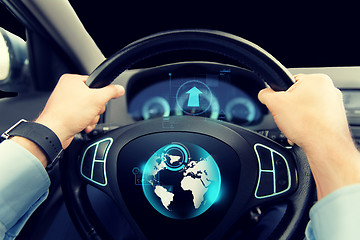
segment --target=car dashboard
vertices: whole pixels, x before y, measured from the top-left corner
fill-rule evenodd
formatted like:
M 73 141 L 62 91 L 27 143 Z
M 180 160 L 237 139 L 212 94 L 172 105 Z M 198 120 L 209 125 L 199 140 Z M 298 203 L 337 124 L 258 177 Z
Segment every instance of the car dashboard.
M 278 129 L 271 115 L 267 109 L 257 98 L 258 92 L 266 86 L 257 74 L 247 69 L 231 65 L 211 62 L 181 62 L 150 68 L 139 68 L 125 71 L 115 79 L 114 83 L 123 85 L 126 89 L 126 97 L 112 100 L 108 103 L 106 112 L 103 117 L 103 126 L 107 129 L 114 128 L 153 118 L 162 117 L 164 122 L 164 127 L 172 127 L 171 116 L 186 115 L 202 117 L 206 119 L 210 119 L 223 121 L 238 125 L 257 132 L 266 136 L 283 145 L 288 145 L 286 138 Z M 293 74 L 305 73 L 309 74 L 322 72 L 331 76 L 335 84 L 342 92 L 350 126 L 356 143 L 360 147 L 360 111 L 357 103 L 360 98 L 358 81 L 351 80 L 359 73 L 357 68 L 296 68 L 288 70 Z M 100 124 L 100 131 L 103 130 Z
M 123 107 L 127 108 L 128 122 L 134 122 L 160 117 L 166 119 L 172 116 L 186 115 L 191 116 L 196 116 L 229 122 L 241 126 L 250 127 L 248 128 L 259 126 L 270 112 L 258 101 L 257 97 L 258 91 L 266 87 L 255 73 L 247 69 L 225 64 L 205 62 L 183 62 L 181 63 L 169 64 L 154 68 L 150 68 L 124 72 L 126 76 L 120 75 L 114 82 L 126 86 L 126 99 L 121 98 L 114 100 L 109 104 L 107 113 L 105 117 L 107 123 L 115 123 L 125 116 L 120 116 L 120 112 L 124 112 Z M 123 125 L 124 121 L 117 124 Z

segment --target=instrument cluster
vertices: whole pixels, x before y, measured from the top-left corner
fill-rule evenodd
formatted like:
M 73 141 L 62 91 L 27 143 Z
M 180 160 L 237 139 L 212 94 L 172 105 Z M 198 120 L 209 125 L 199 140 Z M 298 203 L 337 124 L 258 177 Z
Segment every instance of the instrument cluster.
M 130 80 L 127 92 L 128 112 L 131 117 L 136 121 L 160 117 L 165 117 L 183 115 L 198 116 L 230 122 L 242 126 L 247 126 L 255 124 L 262 120 L 264 113 L 263 107 L 257 99 L 257 91 L 263 87 L 251 71 L 236 67 L 213 64 L 212 67 L 205 63 L 194 65 L 187 64 L 172 66 L 166 66 L 159 69 L 152 69 Z

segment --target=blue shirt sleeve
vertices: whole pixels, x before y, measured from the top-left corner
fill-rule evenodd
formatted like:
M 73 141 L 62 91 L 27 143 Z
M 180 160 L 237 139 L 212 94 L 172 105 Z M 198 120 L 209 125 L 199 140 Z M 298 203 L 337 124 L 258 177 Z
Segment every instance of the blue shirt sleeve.
M 335 240 L 342 239 L 351 240 L 360 239 L 360 184 L 355 184 L 337 190 L 323 198 L 312 207 L 310 211 L 310 221 L 308 224 L 306 231 L 306 236 L 308 240 L 320 240 L 324 239 L 329 240 Z
M 10 140 L 6 140 L 0 144 L 0 239 L 14 239 L 18 234 L 30 216 L 42 202 L 46 199 L 50 182 L 48 175 L 40 161 L 28 151 L 20 145 Z

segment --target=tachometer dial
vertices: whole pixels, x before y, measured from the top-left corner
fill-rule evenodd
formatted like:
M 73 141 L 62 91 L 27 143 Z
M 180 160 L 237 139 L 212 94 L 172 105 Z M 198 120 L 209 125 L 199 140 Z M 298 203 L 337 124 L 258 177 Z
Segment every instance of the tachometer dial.
M 150 99 L 143 105 L 142 110 L 142 116 L 145 120 L 157 117 L 166 117 L 170 116 L 170 107 L 168 102 L 165 98 L 157 96 Z
M 256 108 L 254 104 L 251 100 L 242 97 L 238 97 L 233 99 L 227 103 L 225 110 L 225 114 L 228 121 L 231 122 L 239 124 L 247 124 L 253 122 L 255 118 L 256 114 Z

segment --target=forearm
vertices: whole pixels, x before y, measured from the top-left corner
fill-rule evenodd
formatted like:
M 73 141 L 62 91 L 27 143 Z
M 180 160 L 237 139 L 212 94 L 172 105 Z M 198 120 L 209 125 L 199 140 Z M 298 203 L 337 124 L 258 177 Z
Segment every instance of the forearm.
M 356 148 L 349 134 L 344 134 L 339 136 L 331 136 L 319 143 L 314 144 L 312 147 L 305 150 L 317 187 L 318 200 L 329 194 L 337 189 L 354 184 L 360 183 L 360 154 Z

